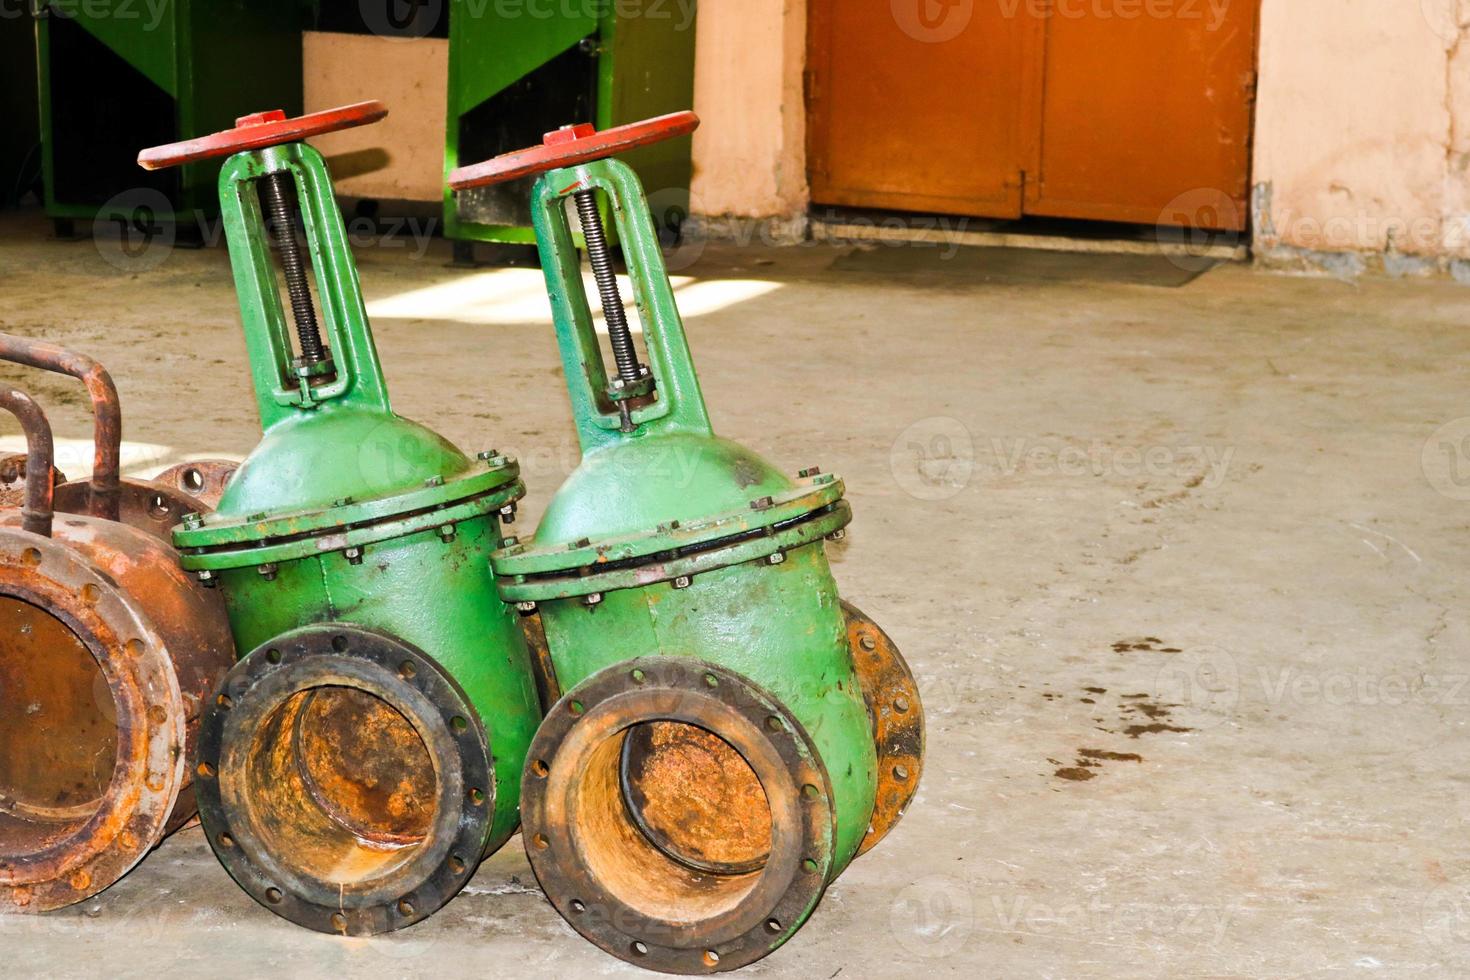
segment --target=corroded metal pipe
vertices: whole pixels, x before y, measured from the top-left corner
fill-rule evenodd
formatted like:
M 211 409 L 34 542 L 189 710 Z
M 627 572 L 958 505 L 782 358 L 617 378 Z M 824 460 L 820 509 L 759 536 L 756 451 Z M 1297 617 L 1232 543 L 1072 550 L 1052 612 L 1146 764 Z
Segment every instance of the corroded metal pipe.
M 22 530 L 46 537 L 51 537 L 53 520 L 54 474 L 54 442 L 51 428 L 43 410 L 27 393 L 13 387 L 0 385 L 0 407 L 13 414 L 22 427 L 28 449 L 28 464 L 25 468 L 25 493 L 22 508 Z
M 226 612 L 219 596 L 178 571 L 178 555 L 168 541 L 137 521 L 119 522 L 69 510 L 55 490 L 51 442 L 42 411 L 22 394 L 0 387 L 0 405 L 18 414 L 29 439 L 25 507 L 0 509 L 0 912 L 40 912 L 84 901 L 117 881 L 167 834 L 186 823 L 196 812 L 193 789 L 200 711 L 235 658 Z M 139 493 L 152 509 L 170 512 L 175 505 L 149 485 L 125 480 L 127 494 Z M 90 359 L 51 358 L 54 348 L 41 359 L 80 367 L 91 388 L 107 377 Z M 108 428 L 98 449 L 117 459 L 121 431 Z M 54 505 L 70 516 L 39 534 Z
M 118 520 L 120 507 L 120 453 L 122 415 L 118 393 L 109 373 L 94 359 L 60 346 L 36 339 L 0 333 L 0 359 L 74 377 L 84 383 L 92 402 L 94 417 L 94 466 L 90 484 L 88 514 L 107 520 Z

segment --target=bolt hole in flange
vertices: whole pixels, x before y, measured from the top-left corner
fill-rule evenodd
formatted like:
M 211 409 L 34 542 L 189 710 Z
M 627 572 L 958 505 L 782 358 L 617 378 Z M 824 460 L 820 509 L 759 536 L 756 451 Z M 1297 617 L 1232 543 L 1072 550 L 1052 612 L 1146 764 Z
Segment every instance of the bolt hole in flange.
M 925 750 L 925 717 L 915 676 L 892 640 L 871 618 L 846 600 L 842 604 L 854 666 L 873 725 L 879 766 L 877 803 L 859 853 L 870 851 L 895 827 L 916 794 L 922 775 Z
M 118 764 L 117 707 L 94 654 L 69 626 L 43 608 L 17 598 L 0 595 L 0 865 L 9 857 L 38 853 L 73 834 L 99 811 Z

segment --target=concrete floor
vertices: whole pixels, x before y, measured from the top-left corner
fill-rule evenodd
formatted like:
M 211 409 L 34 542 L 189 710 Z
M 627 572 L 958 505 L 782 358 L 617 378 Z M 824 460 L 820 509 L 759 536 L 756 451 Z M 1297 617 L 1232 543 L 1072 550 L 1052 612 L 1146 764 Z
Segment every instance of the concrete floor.
M 831 271 L 840 249 L 786 249 L 711 247 L 687 274 L 688 328 L 719 430 L 762 449 L 789 470 L 816 463 L 845 475 L 857 517 L 848 542 L 831 550 L 842 590 L 888 628 L 920 676 L 929 722 L 929 760 L 917 802 L 890 839 L 836 882 L 807 928 L 750 977 L 1464 975 L 1470 971 L 1470 626 L 1466 617 L 1470 555 L 1470 290 L 1441 282 L 1296 280 L 1225 266 L 1180 289 L 1101 284 L 994 284 Z M 149 978 L 202 973 L 296 977 L 475 975 L 640 975 L 578 939 L 539 894 L 517 841 L 486 863 L 467 892 L 434 919 L 394 938 L 347 942 L 299 931 L 257 907 L 229 882 L 194 829 L 176 836 L 123 882 L 78 910 L 0 923 L 6 974 Z M 132 460 L 157 465 L 179 454 L 245 454 L 258 434 L 224 250 L 174 251 L 151 271 L 105 258 L 92 242 L 52 243 L 34 218 L 0 218 L 0 327 L 69 343 L 107 362 L 122 388 Z M 469 451 L 495 446 L 521 456 L 528 474 L 528 525 L 577 456 L 537 274 L 497 270 L 465 279 L 436 242 L 420 260 L 407 248 L 361 248 L 362 272 L 398 411 L 432 424 Z M 87 422 L 67 385 L 4 369 L 39 390 L 64 437 L 85 437 Z

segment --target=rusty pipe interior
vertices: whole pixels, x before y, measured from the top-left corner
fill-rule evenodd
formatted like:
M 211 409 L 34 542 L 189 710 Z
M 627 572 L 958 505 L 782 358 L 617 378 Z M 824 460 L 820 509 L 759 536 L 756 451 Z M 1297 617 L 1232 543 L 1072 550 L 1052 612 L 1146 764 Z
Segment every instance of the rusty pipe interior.
M 35 339 L 0 333 L 0 359 L 76 378 L 84 384 L 91 400 L 94 417 L 94 464 L 90 485 L 88 513 L 107 520 L 118 520 L 120 507 L 120 467 L 122 428 L 122 414 L 118 392 L 108 372 L 94 359 L 60 346 Z
M 246 816 L 270 851 L 289 861 L 301 873 L 336 887 L 361 885 L 384 877 L 408 861 L 428 837 L 437 813 L 438 777 L 429 749 L 408 719 L 386 701 L 367 691 L 346 687 L 320 687 L 299 692 L 274 710 L 253 734 L 244 772 Z
M 113 779 L 118 753 L 116 704 L 93 650 L 62 620 L 48 610 L 15 597 L 0 595 L 0 705 L 7 709 L 0 713 L 0 859 L 29 856 L 48 850 L 77 832 L 99 809 Z
M 771 851 L 773 827 L 772 809 L 758 775 L 737 749 L 714 732 L 695 725 L 669 720 L 648 720 L 617 733 L 598 746 L 582 772 L 571 817 L 575 834 L 589 869 L 612 894 L 643 915 L 698 922 L 720 916 L 739 905 L 753 889 Z

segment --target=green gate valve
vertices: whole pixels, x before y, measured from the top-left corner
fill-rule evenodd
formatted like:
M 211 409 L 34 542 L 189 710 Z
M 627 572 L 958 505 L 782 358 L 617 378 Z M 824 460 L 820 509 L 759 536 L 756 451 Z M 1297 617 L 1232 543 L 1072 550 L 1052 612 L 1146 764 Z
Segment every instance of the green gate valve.
M 498 595 L 488 560 L 524 491 L 516 460 L 493 451 L 469 458 L 435 432 L 393 413 L 330 176 L 320 153 L 301 141 L 308 136 L 374 121 L 386 113 L 378 102 L 292 119 L 270 112 L 241 119 L 236 130 L 144 152 L 139 161 L 150 168 L 228 154 L 219 180 L 222 209 L 264 436 L 225 488 L 214 514 L 188 516 L 173 534 L 184 568 L 223 593 L 241 658 L 204 712 L 198 766 L 201 819 L 217 856 L 240 885 L 270 911 L 318 931 L 362 937 L 398 929 L 429 917 L 463 888 L 482 859 L 515 834 L 524 757 L 541 715 L 536 683 L 519 616 Z M 294 346 L 271 253 L 278 253 L 290 300 Z M 319 309 L 294 227 L 298 203 Z
M 511 543 L 492 557 L 502 596 L 541 618 L 563 698 L 550 708 L 530 752 L 522 793 L 523 834 L 534 871 L 554 906 L 585 937 L 621 959 L 666 973 L 705 973 L 738 968 L 771 953 L 803 926 L 828 886 L 859 852 L 885 834 L 917 785 L 922 754 L 922 712 L 912 677 L 881 630 L 855 610 L 845 613 L 823 546 L 851 521 L 841 479 L 812 468 L 793 480 L 749 449 L 713 433 L 642 185 L 629 167 L 608 155 L 693 130 L 697 116 L 681 113 L 601 133 L 583 125 L 548 134 L 546 144 L 454 172 L 449 185 L 458 190 L 537 173 L 532 212 L 584 460 L 554 496 L 532 541 Z M 615 220 L 645 340 L 647 367 L 639 359 L 605 242 L 600 195 Z M 566 199 L 576 202 L 615 363 L 608 371 L 585 292 Z

